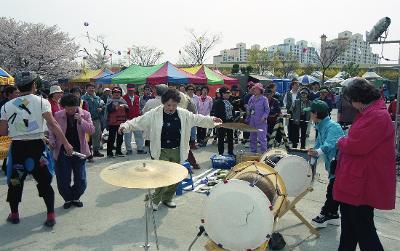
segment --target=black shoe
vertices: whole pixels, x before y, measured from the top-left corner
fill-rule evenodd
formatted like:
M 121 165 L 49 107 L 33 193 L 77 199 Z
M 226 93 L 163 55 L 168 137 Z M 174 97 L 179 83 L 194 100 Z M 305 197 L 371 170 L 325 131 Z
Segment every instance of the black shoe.
M 176 203 L 172 201 L 166 201 L 162 203 L 164 204 L 164 205 L 170 208 L 176 208 Z
M 104 154 L 103 154 L 98 151 L 97 151 L 93 153 L 93 157 L 104 157 Z
M 125 157 L 125 155 L 121 152 L 116 152 L 116 156 L 121 157 Z
M 45 226 L 48 227 L 53 227 L 56 223 L 55 219 L 47 219 L 44 223 Z
M 83 207 L 83 203 L 79 200 L 75 200 L 71 202 L 73 203 L 72 204 L 76 207 L 80 207 L 78 208 Z
M 65 209 L 69 209 L 71 207 L 72 203 L 72 201 L 68 201 L 64 203 L 63 208 Z
M 126 155 L 132 155 L 133 154 L 132 150 L 127 150 L 126 153 Z
M 8 217 L 7 218 L 7 222 L 9 222 L 13 224 L 18 224 L 20 222 L 18 213 L 10 213 Z
M 147 151 L 143 150 L 137 150 L 137 154 L 147 154 Z
M 340 224 L 340 219 L 338 214 L 333 214 L 325 215 L 321 214 L 319 215 L 313 219 L 312 218 L 312 223 L 315 227 L 320 228 L 328 227 L 326 226 L 329 224 L 339 226 Z
M 107 154 L 107 158 L 114 158 L 116 157 L 112 154 Z

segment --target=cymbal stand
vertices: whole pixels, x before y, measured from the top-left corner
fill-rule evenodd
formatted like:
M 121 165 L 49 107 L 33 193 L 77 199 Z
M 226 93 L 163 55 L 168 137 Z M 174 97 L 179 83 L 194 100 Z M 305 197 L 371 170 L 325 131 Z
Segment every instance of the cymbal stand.
M 149 240 L 149 231 L 148 220 L 150 216 L 149 215 L 148 211 L 150 210 L 152 215 L 153 225 L 153 230 L 154 230 L 156 245 L 158 251 L 159 249 L 159 245 L 157 232 L 156 228 L 157 228 L 155 219 L 154 212 L 151 205 L 152 201 L 152 198 L 150 189 L 148 189 L 147 199 L 145 202 L 145 226 L 146 230 L 145 237 L 145 241 L 144 245 L 139 246 L 143 248 L 144 248 L 145 251 L 148 251 L 150 247 Z

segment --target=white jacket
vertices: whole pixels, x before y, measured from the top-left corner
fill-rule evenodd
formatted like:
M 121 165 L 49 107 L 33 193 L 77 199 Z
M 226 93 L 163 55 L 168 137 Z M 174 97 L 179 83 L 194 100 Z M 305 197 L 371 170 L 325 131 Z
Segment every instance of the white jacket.
M 150 135 L 150 148 L 151 154 L 154 159 L 159 159 L 161 151 L 161 135 L 163 123 L 163 110 L 165 106 L 161 105 L 147 112 L 143 115 L 127 121 L 119 126 L 123 127 L 125 132 L 136 130 L 148 130 Z M 199 114 L 195 114 L 179 107 L 177 109 L 181 124 L 180 154 L 180 160 L 182 164 L 186 159 L 187 161 L 189 150 L 189 143 L 191 131 L 192 127 L 212 128 L 215 126 L 213 121 L 214 117 L 208 116 L 204 116 Z

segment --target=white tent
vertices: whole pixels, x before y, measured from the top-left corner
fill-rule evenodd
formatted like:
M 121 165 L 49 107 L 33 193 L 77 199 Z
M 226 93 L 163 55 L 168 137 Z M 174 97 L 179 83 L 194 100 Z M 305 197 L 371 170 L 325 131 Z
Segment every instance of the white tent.
M 372 71 L 368 71 L 362 75 L 362 77 L 368 80 L 371 80 L 379 79 L 383 78 L 376 73 L 377 72 Z
M 331 78 L 325 81 L 325 84 L 331 84 L 340 83 L 344 81 L 344 79 L 340 77 L 334 77 L 332 78 Z

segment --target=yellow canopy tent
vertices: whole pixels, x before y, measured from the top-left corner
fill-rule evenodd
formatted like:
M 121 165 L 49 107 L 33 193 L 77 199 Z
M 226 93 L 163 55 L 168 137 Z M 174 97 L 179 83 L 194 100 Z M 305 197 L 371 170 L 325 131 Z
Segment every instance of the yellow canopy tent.
M 92 80 L 90 79 L 93 78 L 100 74 L 102 71 L 101 69 L 97 70 L 95 70 L 83 69 L 79 75 L 69 80 L 70 83 L 76 83 L 74 84 L 81 83 L 88 83 Z
M 0 67 L 0 85 L 13 85 L 14 83 L 14 79 L 10 74 Z

